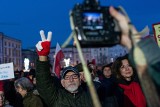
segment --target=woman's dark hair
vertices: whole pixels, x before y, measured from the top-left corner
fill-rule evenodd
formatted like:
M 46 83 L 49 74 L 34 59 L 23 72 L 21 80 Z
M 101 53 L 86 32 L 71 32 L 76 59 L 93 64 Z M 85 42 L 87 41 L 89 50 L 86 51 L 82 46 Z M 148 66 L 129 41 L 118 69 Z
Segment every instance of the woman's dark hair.
M 129 55 L 124 55 L 126 56 L 118 57 L 114 63 L 113 64 L 111 70 L 112 68 L 112 71 L 117 79 L 123 79 L 123 78 L 120 73 L 120 69 L 122 65 L 122 60 L 123 60 L 127 59 L 128 60 L 128 56 Z M 135 68 L 134 70 L 133 66 L 131 66 L 133 70 L 133 74 L 132 79 L 133 79 L 135 72 Z M 129 62 L 130 65 L 130 62 L 128 61 Z

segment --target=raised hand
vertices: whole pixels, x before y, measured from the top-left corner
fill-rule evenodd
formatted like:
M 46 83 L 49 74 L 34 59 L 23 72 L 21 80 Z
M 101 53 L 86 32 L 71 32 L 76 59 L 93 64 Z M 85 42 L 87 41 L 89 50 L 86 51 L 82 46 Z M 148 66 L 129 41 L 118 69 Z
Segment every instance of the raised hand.
M 129 21 L 125 16 L 120 13 L 115 9 L 112 7 L 109 8 L 110 13 L 118 22 L 122 33 L 121 38 L 121 44 L 125 46 L 129 49 L 132 47 L 131 41 L 129 37 L 129 23 L 128 25 Z M 136 33 L 136 30 L 135 31 Z
M 42 30 L 40 31 L 41 41 L 39 41 L 36 45 L 37 52 L 39 56 L 48 56 L 50 52 L 50 48 L 52 35 L 52 32 L 48 32 L 47 40 L 46 38 L 43 30 Z

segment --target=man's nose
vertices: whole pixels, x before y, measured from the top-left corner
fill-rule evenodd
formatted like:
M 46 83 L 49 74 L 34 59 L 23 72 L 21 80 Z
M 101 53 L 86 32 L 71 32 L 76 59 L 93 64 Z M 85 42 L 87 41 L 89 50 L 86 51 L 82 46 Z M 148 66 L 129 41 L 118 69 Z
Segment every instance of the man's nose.
M 72 75 L 71 77 L 70 75 L 69 80 L 70 81 L 72 82 L 74 80 Z

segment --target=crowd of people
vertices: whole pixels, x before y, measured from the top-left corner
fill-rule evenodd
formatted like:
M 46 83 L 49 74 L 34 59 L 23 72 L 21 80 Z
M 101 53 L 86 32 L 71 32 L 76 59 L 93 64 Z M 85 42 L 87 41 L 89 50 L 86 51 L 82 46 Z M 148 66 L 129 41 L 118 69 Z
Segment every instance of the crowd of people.
M 36 70 L 31 69 L 30 74 L 17 76 L 15 79 L 7 80 L 0 82 L 0 107 L 94 107 L 93 101 L 88 87 L 86 82 L 86 78 L 84 74 L 83 68 L 83 64 L 80 63 L 76 65 L 66 67 L 61 70 L 61 74 L 60 78 L 56 77 L 55 75 L 51 75 L 51 68 L 50 63 L 48 57 L 50 50 L 51 39 L 52 33 L 50 32 L 47 39 L 46 39 L 44 34 L 41 34 L 42 41 L 36 45 L 37 50 L 38 58 L 36 66 Z M 110 13 L 118 22 L 122 32 L 121 39 L 121 44 L 126 47 L 127 47 L 130 52 L 126 55 L 122 57 L 118 57 L 113 63 L 107 64 L 102 67 L 102 69 L 97 69 L 93 63 L 89 63 L 86 65 L 88 68 L 95 88 L 98 96 L 97 100 L 98 98 L 102 107 L 147 107 L 147 100 L 142 89 L 141 84 L 139 80 L 138 73 L 139 72 L 136 68 L 133 55 L 134 49 L 137 48 L 133 46 L 131 39 L 129 36 L 129 29 L 128 20 L 123 15 L 119 13 L 112 7 L 110 7 Z M 160 89 L 160 54 L 160 50 L 156 43 L 152 40 L 150 38 L 142 40 L 139 38 L 136 39 L 137 45 L 141 48 L 145 55 L 147 63 L 147 68 L 146 72 L 148 72 L 156 87 L 158 94 Z M 132 29 L 134 33 L 137 33 L 136 29 Z
M 39 95 L 39 94 L 36 88 L 36 82 L 35 73 L 35 69 L 30 69 L 30 71 L 29 72 L 17 71 L 14 72 L 15 76 L 15 78 L 6 80 L 1 80 L 0 83 L 0 103 L 0 107 L 45 107 L 45 104 Z
M 103 67 L 102 72 L 103 76 L 97 76 L 95 67 L 91 64 L 87 64 L 90 70 L 90 74 L 92 78 L 92 81 L 95 87 L 102 106 L 107 107 L 147 107 L 147 101 L 145 96 L 142 90 L 141 85 L 139 82 L 139 79 L 137 75 L 139 71 L 135 70 L 136 65 L 133 55 L 134 49 L 138 49 L 134 46 L 129 34 L 130 30 L 136 35 L 137 36 L 135 41 L 139 47 L 144 53 L 148 65 L 146 68 L 154 82 L 158 86 L 160 85 L 158 78 L 160 77 L 159 68 L 158 66 L 160 62 L 160 51 L 158 45 L 154 41 L 150 39 L 146 39 L 142 40 L 138 37 L 138 33 L 133 25 L 131 29 L 130 29 L 127 18 L 121 14 L 116 11 L 113 7 L 110 7 L 110 13 L 118 22 L 122 32 L 121 39 L 121 44 L 126 47 L 127 47 L 130 52 L 128 57 L 117 58 L 117 60 L 111 64 Z M 47 39 L 45 39 L 45 34 L 41 34 L 42 41 L 41 46 L 41 50 L 37 45 L 37 52 L 39 56 L 39 60 L 37 62 L 37 68 L 36 66 L 37 72 L 36 76 L 37 82 L 37 88 L 40 94 L 47 104 L 51 107 L 90 107 L 94 106 L 93 102 L 86 83 L 86 79 L 83 72 L 82 65 L 83 64 L 79 64 L 74 67 L 66 67 L 62 72 L 61 78 L 58 80 L 61 82 L 57 82 L 57 79 L 50 76 L 50 72 L 48 56 L 50 49 L 51 34 L 50 36 L 49 34 Z M 156 50 L 156 55 L 152 56 L 152 55 Z M 101 74 L 100 71 L 97 71 L 97 74 Z M 157 87 L 157 91 L 159 91 L 159 87 Z M 150 51 L 146 53 L 147 49 Z

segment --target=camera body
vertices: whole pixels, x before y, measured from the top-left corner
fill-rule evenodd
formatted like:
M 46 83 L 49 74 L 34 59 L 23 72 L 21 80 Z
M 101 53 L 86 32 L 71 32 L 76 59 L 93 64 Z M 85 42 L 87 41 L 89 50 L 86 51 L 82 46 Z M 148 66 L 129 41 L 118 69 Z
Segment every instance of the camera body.
M 70 14 L 71 28 L 76 31 L 76 33 L 78 40 L 80 43 L 82 47 L 109 47 L 118 44 L 120 41 L 120 36 L 121 34 L 120 29 L 116 20 L 110 15 L 109 11 L 109 7 L 100 6 L 99 3 L 94 0 L 84 0 L 84 3 L 82 4 L 76 4 L 72 10 Z M 118 9 L 117 7 L 116 9 Z

